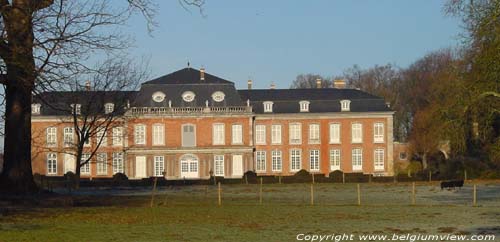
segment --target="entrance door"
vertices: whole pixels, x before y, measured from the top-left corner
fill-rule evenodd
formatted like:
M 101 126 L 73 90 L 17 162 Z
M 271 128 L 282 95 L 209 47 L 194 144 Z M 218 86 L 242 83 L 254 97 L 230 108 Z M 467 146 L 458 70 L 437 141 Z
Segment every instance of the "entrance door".
M 198 159 L 196 156 L 192 155 L 185 155 L 181 157 L 180 164 L 181 173 L 181 178 L 199 178 L 199 174 L 198 170 L 199 164 Z
M 233 155 L 232 158 L 232 168 L 233 166 L 232 175 L 234 177 L 242 177 L 243 175 L 243 164 L 242 155 Z
M 64 174 L 65 174 L 70 171 L 74 173 L 75 173 L 76 169 L 74 168 L 76 167 L 75 156 L 70 154 L 65 154 L 64 157 Z
M 135 177 L 138 178 L 143 178 L 147 177 L 146 172 L 146 157 L 144 156 L 137 156 L 136 158 L 135 173 Z

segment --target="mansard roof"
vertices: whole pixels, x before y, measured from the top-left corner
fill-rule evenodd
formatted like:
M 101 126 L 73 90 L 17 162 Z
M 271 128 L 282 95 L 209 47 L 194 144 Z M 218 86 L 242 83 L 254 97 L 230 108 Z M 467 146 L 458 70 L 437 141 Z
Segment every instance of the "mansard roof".
M 234 83 L 216 76 L 210 74 L 205 72 L 204 76 L 205 76 L 204 80 L 200 79 L 201 72 L 197 69 L 189 67 L 182 69 L 174 72 L 143 83 L 143 85 L 154 84 L 172 84 L 176 85 L 195 84 L 200 84 L 204 85 L 209 84 L 228 84 L 233 85 Z

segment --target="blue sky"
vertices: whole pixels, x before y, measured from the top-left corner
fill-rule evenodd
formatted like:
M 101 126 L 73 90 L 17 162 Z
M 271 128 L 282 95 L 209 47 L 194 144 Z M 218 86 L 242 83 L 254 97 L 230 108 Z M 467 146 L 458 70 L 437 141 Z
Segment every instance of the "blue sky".
M 251 77 L 256 88 L 268 88 L 272 81 L 280 88 L 287 88 L 295 77 L 301 73 L 313 73 L 328 76 L 339 74 L 345 69 L 355 64 L 365 67 L 389 63 L 404 67 L 430 51 L 446 47 L 454 47 L 460 43 L 459 34 L 461 32 L 459 20 L 444 15 L 443 8 L 445 1 L 429 0 L 310 0 L 272 0 L 232 1 L 206 0 L 203 17 L 196 9 L 185 11 L 176 0 L 158 1 L 158 13 L 156 20 L 159 25 L 154 31 L 152 37 L 148 35 L 144 21 L 138 15 L 132 19 L 129 30 L 134 33 L 136 48 L 131 50 L 131 55 L 150 57 L 152 77 L 160 76 L 185 67 L 188 61 L 196 68 L 204 66 L 209 73 L 234 81 L 239 88 L 246 88 L 246 80 Z

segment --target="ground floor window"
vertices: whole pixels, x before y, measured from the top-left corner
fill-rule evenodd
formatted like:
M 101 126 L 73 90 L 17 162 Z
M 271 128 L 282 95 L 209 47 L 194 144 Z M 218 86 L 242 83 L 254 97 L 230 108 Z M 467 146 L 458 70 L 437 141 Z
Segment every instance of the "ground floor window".
M 216 155 L 214 156 L 215 176 L 224 176 L 224 156 L 222 155 Z
M 47 174 L 49 175 L 53 175 L 57 174 L 57 154 L 55 153 L 49 153 L 47 156 Z
M 340 149 L 334 149 L 330 150 L 330 161 L 331 171 L 340 170 Z
M 266 171 L 266 152 L 264 151 L 257 151 L 256 154 L 256 158 L 255 156 L 256 162 L 256 170 L 259 171 Z
M 180 161 L 181 169 L 181 177 L 188 178 L 197 178 L 199 177 L 198 170 L 198 159 L 196 156 L 189 154 L 182 156 Z
M 362 169 L 362 149 L 358 148 L 354 148 L 356 149 L 352 149 L 352 169 L 355 171 L 361 171 Z
M 160 177 L 164 175 L 165 168 L 164 163 L 164 156 L 155 156 L 154 159 L 154 176 Z
M 124 173 L 124 168 L 123 153 L 113 153 L 113 174 L 120 173 Z
M 299 149 L 292 149 L 290 152 L 291 172 L 292 171 L 297 171 L 301 169 L 301 150 Z
M 89 153 L 85 153 L 81 155 L 80 165 L 81 163 L 80 172 L 81 174 L 85 174 L 89 175 L 90 173 L 90 162 L 89 157 L 90 159 L 90 155 Z M 89 160 L 88 162 L 86 161 Z
M 313 171 L 319 171 L 320 167 L 319 160 L 320 159 L 319 154 L 319 150 L 310 150 L 310 170 Z
M 374 154 L 374 166 L 375 170 L 384 170 L 384 149 L 380 148 L 376 148 Z
M 274 150 L 273 152 L 272 150 L 272 171 L 282 171 L 282 152 L 278 150 Z
M 105 153 L 98 153 L 97 156 L 97 174 L 100 175 L 106 175 L 107 173 L 107 154 Z

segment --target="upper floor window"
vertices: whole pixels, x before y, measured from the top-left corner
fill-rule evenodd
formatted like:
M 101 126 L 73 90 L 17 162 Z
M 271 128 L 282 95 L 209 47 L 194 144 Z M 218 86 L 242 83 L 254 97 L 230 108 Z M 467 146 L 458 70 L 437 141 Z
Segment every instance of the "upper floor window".
M 273 112 L 273 102 L 269 101 L 265 101 L 267 102 L 263 102 L 264 108 L 264 112 Z
M 185 147 L 192 147 L 196 146 L 195 127 L 194 125 L 190 124 L 186 124 L 182 126 L 182 146 Z
M 163 92 L 159 91 L 158 91 L 154 93 L 153 92 L 152 99 L 155 102 L 159 102 L 157 103 L 164 101 L 164 100 L 166 96 Z
M 256 144 L 266 144 L 266 126 L 264 125 L 256 125 L 255 132 L 255 140 Z
M 331 123 L 330 126 L 330 143 L 333 144 L 339 144 L 341 139 L 340 138 L 340 123 Z
M 377 143 L 383 143 L 384 141 L 384 123 L 375 123 L 374 126 L 374 142 Z
M 186 102 L 192 102 L 195 98 L 196 94 L 191 91 L 187 91 L 182 94 L 182 99 Z
M 114 127 L 112 130 L 112 145 L 115 146 L 122 146 L 123 144 L 123 128 L 121 127 Z
M 352 143 L 362 143 L 362 124 L 360 123 L 352 123 L 351 131 L 352 133 Z
M 351 101 L 349 100 L 342 100 L 340 101 L 341 105 L 341 111 L 350 111 L 350 105 Z
M 48 127 L 46 130 L 46 140 L 47 146 L 56 146 L 57 144 L 57 128 L 55 127 Z
M 146 144 L 146 126 L 141 124 L 137 124 L 139 125 L 135 125 L 134 130 L 134 138 L 135 144 L 142 145 Z
M 289 130 L 290 144 L 301 144 L 302 131 L 301 130 L 301 124 L 299 123 L 293 123 L 289 125 Z
M 70 105 L 71 109 L 71 113 L 74 115 L 80 115 L 81 113 L 81 104 L 72 104 Z
M 107 135 L 105 129 L 106 128 L 101 128 L 97 133 L 97 144 L 102 147 L 107 146 Z
M 224 124 L 213 124 L 213 145 L 221 145 L 225 144 L 225 139 Z
M 165 141 L 164 133 L 164 125 L 162 124 L 154 124 L 153 127 L 153 145 L 164 145 Z
M 216 102 L 222 102 L 224 100 L 225 96 L 225 94 L 224 93 L 220 91 L 217 91 L 212 94 L 212 99 Z
M 31 105 L 32 110 L 32 114 L 40 114 L 41 106 L 41 104 L 36 103 Z
M 114 110 L 114 104 L 112 103 L 106 103 L 104 106 L 105 110 L 105 114 L 108 114 L 113 112 Z
M 299 104 L 300 108 L 300 112 L 309 112 L 309 108 L 310 102 L 308 101 L 300 101 Z
M 242 134 L 242 125 L 240 124 L 233 124 L 232 127 L 232 144 L 241 144 L 243 143 Z
M 67 147 L 68 147 L 74 144 L 74 128 L 72 127 L 65 127 L 63 131 L 63 136 L 64 146 Z
M 283 126 L 279 125 L 276 124 L 271 126 L 271 143 L 274 144 L 281 144 L 282 140 L 282 132 L 281 127 Z
M 317 144 L 320 143 L 320 125 L 318 124 L 310 124 L 309 127 L 309 143 L 313 144 Z

